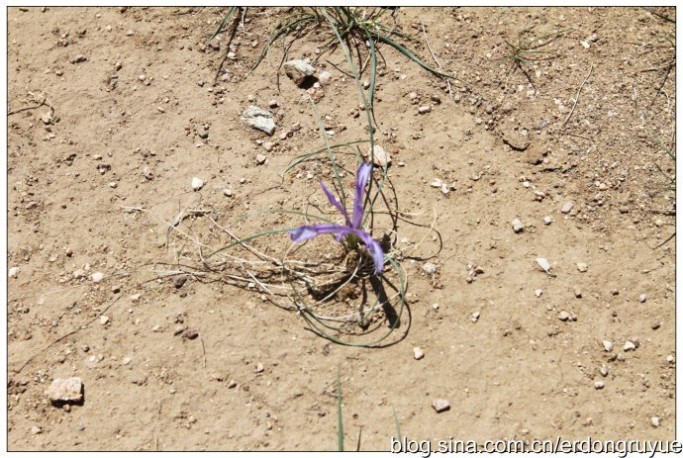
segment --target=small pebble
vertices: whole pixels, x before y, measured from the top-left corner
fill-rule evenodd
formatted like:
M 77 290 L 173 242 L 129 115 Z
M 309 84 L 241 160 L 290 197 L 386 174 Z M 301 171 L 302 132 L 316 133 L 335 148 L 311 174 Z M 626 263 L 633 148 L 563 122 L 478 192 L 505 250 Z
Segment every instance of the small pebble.
M 605 385 L 604 381 L 596 381 L 594 384 L 596 390 L 600 390 L 604 388 L 605 386 Z
M 12 267 L 8 270 L 8 274 L 9 278 L 16 278 L 20 270 L 18 267 Z
M 523 231 L 524 227 L 522 223 L 519 218 L 515 218 L 512 222 L 512 226 L 513 230 L 515 233 L 519 233 Z
M 75 64 L 76 63 L 81 63 L 87 61 L 87 59 L 85 55 L 79 54 L 74 57 L 71 62 Z
M 577 268 L 580 272 L 586 272 L 588 269 L 588 265 L 585 263 L 580 262 L 576 264 Z
M 235 388 L 237 386 L 237 382 L 234 380 L 230 380 L 227 387 L 230 389 Z
M 551 217 L 549 216 L 545 216 L 543 219 L 545 225 L 550 225 L 553 221 Z
M 541 269 L 547 273 L 550 269 L 551 267 L 549 262 L 547 259 L 538 257 L 540 258 L 536 258 L 536 262 Z
M 91 275 L 91 280 L 96 283 L 100 282 L 104 278 L 104 274 L 100 272 L 96 272 Z
M 233 191 L 231 189 L 227 188 L 223 190 L 223 194 L 228 197 L 233 197 L 234 195 Z
M 606 352 L 611 352 L 613 349 L 613 344 L 612 342 L 607 340 L 603 340 L 603 345 Z
M 600 374 L 605 377 L 608 375 L 608 368 L 606 364 L 603 364 L 600 369 Z
M 32 426 L 30 430 L 31 434 L 36 435 L 42 433 L 42 428 L 41 428 L 38 426 Z
M 110 318 L 107 316 L 103 315 L 100 317 L 100 321 L 101 325 L 106 325 L 110 322 Z
M 414 347 L 413 349 L 414 357 L 415 360 L 419 360 L 423 358 L 424 358 L 425 355 L 422 349 L 418 347 Z
M 561 209 L 561 212 L 565 214 L 566 214 L 570 213 L 573 207 L 573 203 L 571 202 L 566 202 Z
M 143 176 L 148 180 L 152 180 L 153 178 L 153 174 L 150 168 L 149 167 L 145 167 L 143 170 Z
M 132 358 L 130 357 L 124 357 L 121 362 L 122 362 L 123 365 L 128 365 L 132 362 Z
M 478 311 L 471 313 L 470 320 L 474 323 L 476 323 L 478 320 L 480 316 L 480 312 Z
M 118 184 L 118 183 L 114 181 L 115 182 L 112 182 L 108 183 L 109 187 L 113 188 L 113 189 L 117 188 Z
M 540 298 L 543 293 L 543 290 L 541 289 L 536 289 L 534 292 L 535 296 L 538 298 Z
M 418 109 L 418 113 L 421 114 L 425 114 L 431 112 L 432 110 L 431 106 L 427 105 L 423 106 L 420 106 Z
M 651 425 L 656 428 L 660 426 L 660 422 L 661 422 L 660 418 L 656 416 L 652 416 L 650 420 Z
M 277 108 L 279 105 L 278 101 L 274 99 L 273 99 L 269 101 L 268 104 L 270 108 Z
M 257 154 L 256 157 L 256 161 L 258 165 L 261 165 L 265 163 L 267 158 L 266 157 L 265 155 L 261 154 Z
M 205 182 L 201 179 L 197 177 L 193 177 L 191 183 L 192 188 L 194 191 L 198 191 L 204 186 Z
M 575 286 L 574 289 L 574 294 L 576 298 L 582 298 L 582 293 L 581 289 L 577 286 Z
M 327 71 L 321 71 L 318 77 L 318 82 L 319 80 L 320 84 L 324 85 L 328 83 L 331 77 L 331 74 Z
M 668 355 L 666 359 L 669 364 L 671 364 L 675 362 L 675 357 L 672 355 Z
M 426 274 L 431 275 L 435 274 L 437 270 L 437 266 L 430 262 L 426 262 L 422 267 L 423 270 Z
M 625 352 L 626 351 L 631 351 L 636 349 L 636 345 L 634 342 L 630 341 L 626 341 L 623 348 Z
M 450 410 L 450 405 L 448 401 L 444 399 L 436 399 L 432 402 L 432 406 L 438 414 L 439 413 L 446 411 Z
M 372 150 L 372 162 L 377 166 L 385 168 L 391 164 L 391 158 L 389 154 L 382 146 L 375 144 Z M 368 156 L 370 155 L 370 151 L 368 151 Z
M 192 340 L 196 339 L 199 335 L 198 331 L 194 329 L 190 328 L 186 328 L 182 334 L 182 337 L 188 339 L 188 340 Z
M 570 317 L 569 313 L 565 311 L 561 311 L 558 315 L 559 320 L 563 321 L 567 321 L 571 318 Z
M 260 373 L 264 372 L 264 366 L 260 361 L 256 366 L 254 372 L 256 373 Z
M 83 398 L 83 385 L 80 377 L 72 377 L 63 379 L 59 378 L 54 379 L 45 394 L 52 402 L 80 402 Z
M 639 296 L 639 300 L 641 303 L 645 303 L 647 299 L 647 295 L 646 294 L 642 294 Z

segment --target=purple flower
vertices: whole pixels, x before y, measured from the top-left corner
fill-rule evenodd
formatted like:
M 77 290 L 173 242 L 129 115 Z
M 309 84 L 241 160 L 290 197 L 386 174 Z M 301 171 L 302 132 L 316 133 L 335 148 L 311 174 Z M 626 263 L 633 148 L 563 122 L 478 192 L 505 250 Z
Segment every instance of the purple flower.
M 331 204 L 338 209 L 345 219 L 346 225 L 328 224 L 307 225 L 296 228 L 289 233 L 293 242 L 302 242 L 323 234 L 333 234 L 336 240 L 340 242 L 345 239 L 350 242 L 349 236 L 356 236 L 367 248 L 373 259 L 375 266 L 374 274 L 377 275 L 383 271 L 384 259 L 384 254 L 379 244 L 366 232 L 360 228 L 364 211 L 363 202 L 366 185 L 372 173 L 372 163 L 363 163 L 358 170 L 355 185 L 355 194 L 352 217 L 350 218 L 348 212 L 335 196 L 321 180 L 320 184 Z

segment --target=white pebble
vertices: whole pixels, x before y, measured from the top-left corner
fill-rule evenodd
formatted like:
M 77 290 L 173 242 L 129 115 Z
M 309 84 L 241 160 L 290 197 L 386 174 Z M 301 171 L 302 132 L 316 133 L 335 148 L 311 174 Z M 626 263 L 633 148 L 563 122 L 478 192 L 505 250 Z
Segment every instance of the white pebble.
M 450 405 L 448 401 L 444 399 L 435 399 L 432 404 L 432 406 L 438 414 L 439 413 L 446 411 L 450 409 Z
M 661 421 L 659 417 L 656 416 L 652 416 L 650 422 L 653 427 L 659 427 Z
M 192 188 L 194 191 L 198 191 L 204 186 L 205 182 L 201 179 L 197 177 L 193 177 L 191 183 Z
M 420 347 L 415 347 L 413 348 L 414 358 L 415 360 L 419 360 L 425 357 L 423 356 L 425 355 L 423 351 Z
M 104 274 L 100 272 L 96 272 L 91 275 L 91 280 L 96 283 L 100 282 L 104 278 Z
M 9 278 L 16 278 L 20 270 L 18 267 L 12 267 L 8 270 L 8 274 Z
M 571 202 L 566 202 L 561 209 L 561 212 L 565 214 L 566 214 L 570 213 L 573 207 L 573 203 Z
M 331 74 L 327 71 L 321 71 L 318 77 L 318 82 L 319 80 L 320 84 L 324 85 L 328 83 L 331 77 Z
M 103 315 L 100 317 L 100 321 L 101 325 L 105 325 L 109 323 L 110 319 L 108 316 Z
M 623 348 L 625 352 L 626 351 L 631 351 L 636 349 L 636 345 L 634 342 L 630 341 L 626 341 Z
M 534 293 L 537 298 L 541 297 L 541 296 L 543 292 L 543 290 L 541 289 L 536 289 L 534 292 Z
M 550 225 L 553 221 L 551 217 L 549 216 L 545 216 L 543 219 L 545 225 Z
M 642 303 L 646 302 L 647 298 L 647 295 L 645 294 L 641 294 L 639 297 L 639 301 Z
M 234 194 L 232 190 L 228 188 L 227 188 L 223 190 L 223 194 L 228 197 L 233 197 Z
M 519 233 L 523 231 L 524 227 L 522 223 L 519 218 L 515 218 L 512 222 L 512 226 L 513 230 L 515 233 Z
M 424 114 L 428 113 L 432 111 L 431 106 L 427 105 L 426 105 L 418 108 L 418 113 L 420 114 Z
M 588 265 L 585 263 L 580 262 L 576 264 L 577 268 L 580 272 L 586 272 L 588 269 Z
M 604 381 L 597 381 L 594 383 L 595 389 L 600 390 L 604 388 L 605 386 L 605 385 Z
M 423 271 L 428 275 L 432 275 L 436 273 L 438 267 L 434 264 L 430 262 L 426 262 L 422 267 Z
M 542 270 L 546 272 L 547 273 L 550 269 L 551 267 L 549 262 L 547 259 L 539 257 L 540 258 L 536 258 L 536 262 Z
M 672 355 L 668 355 L 666 359 L 669 364 L 670 364 L 674 363 L 675 359 L 676 358 Z
M 603 340 L 603 345 L 606 352 L 611 352 L 613 349 L 613 344 L 612 342 L 607 340 Z
M 567 321 L 571 318 L 570 317 L 569 313 L 565 311 L 561 311 L 558 315 L 559 320 L 563 321 Z

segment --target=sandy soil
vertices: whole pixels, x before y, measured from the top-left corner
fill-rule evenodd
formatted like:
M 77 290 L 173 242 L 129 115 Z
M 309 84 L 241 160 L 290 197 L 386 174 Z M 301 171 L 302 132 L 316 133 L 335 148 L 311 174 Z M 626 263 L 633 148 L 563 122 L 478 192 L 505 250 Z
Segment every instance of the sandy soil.
M 318 127 L 318 114 L 336 143 L 367 139 L 367 120 L 341 51 L 323 52 L 315 63 L 317 73 L 329 71 L 331 81 L 310 91 L 297 87 L 279 68 L 283 46 L 279 40 L 253 72 L 266 38 L 287 10 L 249 8 L 238 27 L 206 44 L 225 14 L 225 8 L 14 8 L 9 8 L 8 251 L 8 447 L 13 450 L 335 450 L 337 446 L 337 370 L 341 378 L 346 449 L 387 450 L 396 431 L 394 411 L 403 435 L 413 439 L 628 439 L 671 440 L 674 436 L 675 352 L 675 196 L 670 187 L 675 166 L 663 147 L 672 147 L 675 105 L 673 23 L 639 8 L 484 8 L 400 9 L 382 19 L 415 39 L 405 43 L 427 62 L 468 82 L 447 84 L 386 45 L 380 45 L 375 105 L 376 141 L 393 156 L 389 173 L 399 211 L 425 227 L 401 222 L 393 236 L 408 283 L 406 311 L 388 346 L 377 349 L 337 345 L 311 332 L 300 315 L 273 305 L 258 288 L 238 287 L 220 281 L 228 274 L 177 276 L 200 266 L 200 253 L 226 245 L 228 238 L 216 224 L 242 235 L 302 224 L 303 218 L 276 212 L 324 202 L 317 180 L 331 181 L 330 168 L 316 160 L 286 172 L 293 159 L 325 146 Z M 85 398 L 82 404 L 54 406 L 44 394 L 54 378 L 81 377 Z M 250 104 L 271 110 L 278 126 L 272 138 L 245 125 L 239 117 Z M 315 59 L 328 36 L 323 27 L 290 46 L 287 57 Z M 451 409 L 438 414 L 431 405 L 435 399 L 447 399 Z M 283 232 L 264 246 L 291 246 Z M 455 187 L 447 195 L 431 184 L 436 178 Z M 323 251 L 337 245 L 331 237 L 315 240 Z M 193 176 L 206 181 L 198 193 L 190 187 Z M 537 267 L 539 256 L 551 263 L 549 274 Z M 424 274 L 425 261 L 436 265 L 436 274 Z M 516 234 L 511 223 L 517 217 L 525 228 Z M 675 19 L 673 7 L 654 11 Z M 373 235 L 387 229 L 380 220 Z M 430 224 L 442 237 L 440 248 Z M 414 346 L 425 353 L 416 361 Z M 388 331 L 384 321 L 375 333 Z

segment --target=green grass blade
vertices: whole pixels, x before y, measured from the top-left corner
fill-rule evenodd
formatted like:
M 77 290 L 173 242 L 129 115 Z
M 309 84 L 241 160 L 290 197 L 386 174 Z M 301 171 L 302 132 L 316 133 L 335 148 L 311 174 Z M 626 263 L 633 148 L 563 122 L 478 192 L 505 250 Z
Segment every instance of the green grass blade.
M 344 450 L 344 433 L 343 429 L 342 406 L 342 394 L 340 376 L 340 369 L 338 365 L 337 370 L 337 418 L 338 428 L 337 433 L 338 451 L 343 452 Z
M 378 40 L 387 44 L 391 46 L 422 67 L 426 70 L 435 75 L 459 81 L 458 79 L 451 75 L 449 75 L 431 67 L 424 62 L 409 50 L 401 45 L 392 40 L 388 37 L 384 35 L 378 34 L 377 36 Z
M 402 439 L 401 431 L 400 426 L 396 413 L 394 406 L 392 404 L 392 408 L 393 416 L 397 432 L 397 439 L 400 440 Z
M 212 40 L 223 31 L 223 26 L 231 20 L 234 14 L 237 10 L 240 7 L 230 7 L 228 11 L 224 17 L 216 32 L 206 41 L 209 42 Z

